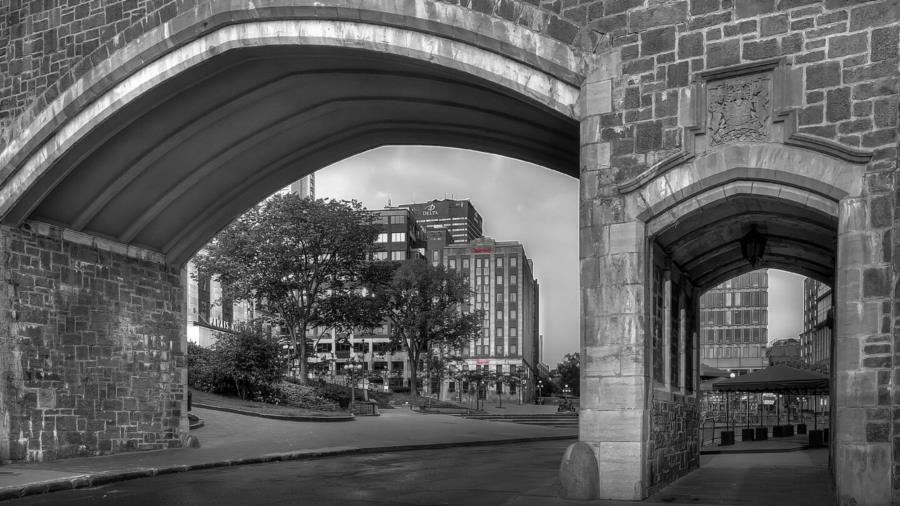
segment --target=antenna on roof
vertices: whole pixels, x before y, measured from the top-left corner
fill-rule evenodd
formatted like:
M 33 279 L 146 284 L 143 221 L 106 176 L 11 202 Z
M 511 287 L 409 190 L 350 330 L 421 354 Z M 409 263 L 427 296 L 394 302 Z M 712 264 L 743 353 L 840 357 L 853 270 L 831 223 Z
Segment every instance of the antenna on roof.
M 392 207 L 391 203 L 391 199 L 389 196 L 387 202 L 386 207 L 388 208 Z

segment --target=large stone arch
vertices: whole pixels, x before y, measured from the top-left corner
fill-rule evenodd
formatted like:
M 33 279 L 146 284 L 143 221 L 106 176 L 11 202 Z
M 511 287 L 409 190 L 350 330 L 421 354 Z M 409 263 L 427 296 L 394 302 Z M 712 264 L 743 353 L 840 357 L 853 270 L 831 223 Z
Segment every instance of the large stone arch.
M 578 102 L 584 62 L 571 44 L 546 35 L 547 19 L 531 7 L 516 8 L 514 20 L 447 3 L 424 0 L 390 3 L 363 1 L 335 9 L 305 2 L 211 2 L 180 12 L 150 29 L 129 31 L 94 53 L 89 65 L 69 81 L 59 81 L 3 131 L 7 142 L 0 153 L 0 239 L 9 259 L 0 269 L 11 289 L 3 294 L 3 338 L 0 359 L 6 372 L 0 402 L 0 458 L 34 460 L 178 445 L 186 432 L 185 399 L 184 260 L 239 212 L 291 181 L 336 160 L 384 144 L 431 144 L 475 149 L 517 157 L 577 176 Z M 523 21 L 530 11 L 536 17 L 537 29 Z M 44 429 L 52 425 L 62 436 L 50 438 Z
M 177 94 L 195 83 L 183 82 L 164 88 L 198 67 L 242 53 L 247 60 L 273 58 L 269 53 L 287 48 L 321 48 L 322 55 L 289 55 L 285 58 L 338 58 L 367 53 L 392 61 L 395 81 L 382 84 L 386 87 L 397 86 L 397 79 L 407 78 L 425 89 L 452 74 L 433 94 L 408 95 L 423 108 L 417 118 L 393 118 L 351 124 L 338 143 L 332 138 L 304 139 L 314 145 L 271 161 L 258 186 L 239 185 L 221 199 L 244 208 L 285 182 L 333 161 L 388 142 L 436 144 L 487 150 L 521 158 L 575 175 L 576 109 L 582 62 L 573 48 L 524 27 L 458 6 L 431 2 L 415 2 L 415 8 L 375 15 L 365 8 L 311 18 L 307 8 L 268 9 L 220 6 L 208 11 L 190 11 L 148 33 L 106 58 L 20 128 L 20 134 L 0 154 L 3 178 L 1 213 L 6 224 L 17 225 L 40 210 L 41 205 L 66 178 L 73 179 L 78 165 L 92 157 L 96 147 L 118 142 L 125 120 L 144 97 L 162 93 Z M 155 154 L 136 160 L 126 177 L 105 181 L 111 188 L 89 204 L 67 208 L 78 210 L 70 223 L 61 217 L 60 201 L 48 221 L 129 244 L 134 243 L 165 253 L 178 264 L 234 215 L 233 210 L 206 208 L 207 224 L 196 221 L 174 227 L 184 231 L 198 231 L 197 237 L 149 241 L 137 235 L 166 207 L 173 204 L 185 190 L 173 188 L 125 230 L 114 232 L 89 228 L 105 204 L 160 157 Z M 357 95 L 337 98 L 324 92 L 322 100 L 310 104 L 293 118 L 258 128 L 257 139 L 244 138 L 247 150 L 275 132 L 334 114 L 336 101 L 358 100 L 360 110 L 367 105 L 357 89 Z M 298 68 L 293 76 L 280 75 L 271 82 L 248 88 L 254 96 L 231 97 L 231 109 L 258 105 L 265 96 L 284 92 L 293 78 L 303 84 L 303 71 Z M 161 139 L 156 151 L 190 142 L 184 138 L 213 127 L 212 115 L 220 122 L 229 117 L 219 110 Z M 180 182 L 194 185 L 224 162 L 209 161 L 193 179 Z M 517 115 L 509 110 L 513 102 L 529 104 L 539 115 Z M 401 94 L 371 97 L 373 101 L 404 100 Z M 231 146 L 231 153 L 218 153 L 225 158 L 238 156 L 241 146 Z M 372 18 L 382 19 L 390 13 L 392 22 L 370 22 Z M 73 195 L 64 185 L 55 194 Z M 342 149 L 329 151 L 327 144 L 342 144 Z M 481 94 L 467 101 L 453 96 Z M 284 170 L 290 164 L 303 165 L 302 169 Z M 147 104 L 138 113 L 148 117 Z M 354 69 L 344 68 L 348 80 Z M 556 119 L 540 120 L 540 113 Z M 441 122 L 448 115 L 457 122 Z M 458 118 L 471 116 L 466 125 Z M 421 71 L 418 75 L 399 75 Z

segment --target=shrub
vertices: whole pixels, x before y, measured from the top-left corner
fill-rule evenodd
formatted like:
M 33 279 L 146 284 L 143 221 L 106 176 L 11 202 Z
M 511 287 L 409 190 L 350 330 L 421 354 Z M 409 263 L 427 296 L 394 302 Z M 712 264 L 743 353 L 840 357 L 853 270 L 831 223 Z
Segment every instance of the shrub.
M 317 409 L 331 405 L 331 401 L 320 395 L 317 388 L 311 386 L 301 385 L 291 382 L 283 381 L 278 386 L 280 399 L 287 404 L 298 407 Z
M 269 400 L 279 398 L 278 391 L 275 387 L 282 378 L 285 366 L 278 343 L 268 338 L 258 326 L 247 326 L 240 327 L 236 333 L 220 333 L 212 349 L 207 349 L 191 344 L 188 350 L 188 364 L 189 384 L 201 390 L 227 395 L 234 394 L 245 400 L 249 398 Z

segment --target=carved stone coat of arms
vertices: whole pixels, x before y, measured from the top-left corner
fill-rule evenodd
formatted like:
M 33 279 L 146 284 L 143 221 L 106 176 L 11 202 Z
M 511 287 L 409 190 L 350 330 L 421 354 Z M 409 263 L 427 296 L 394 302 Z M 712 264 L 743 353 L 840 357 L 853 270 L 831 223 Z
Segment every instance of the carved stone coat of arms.
M 769 80 L 760 76 L 752 76 L 723 80 L 708 88 L 707 93 L 708 123 L 708 133 L 711 146 L 731 142 L 761 142 L 767 140 L 767 130 L 769 115 Z

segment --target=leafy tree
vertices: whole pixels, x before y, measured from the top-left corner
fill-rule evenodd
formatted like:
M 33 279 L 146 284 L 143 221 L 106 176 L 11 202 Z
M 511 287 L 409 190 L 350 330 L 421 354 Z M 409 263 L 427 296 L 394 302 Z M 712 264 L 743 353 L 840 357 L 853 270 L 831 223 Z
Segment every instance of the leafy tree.
M 219 279 L 224 291 L 236 300 L 253 301 L 270 322 L 287 330 L 291 341 L 292 359 L 299 360 L 299 376 L 303 382 L 307 380 L 308 352 L 305 342 L 307 331 L 318 326 L 332 326 L 336 317 L 344 318 L 329 303 L 332 299 L 343 296 L 356 289 L 361 273 L 367 264 L 372 246 L 378 232 L 373 215 L 366 213 L 358 202 L 302 198 L 292 193 L 274 196 L 254 207 L 225 228 L 195 259 L 199 275 L 214 275 Z
M 405 262 L 396 270 L 385 294 L 386 315 L 392 324 L 391 337 L 394 342 L 403 345 L 407 350 L 410 369 L 410 391 L 413 397 L 417 396 L 417 379 L 418 365 L 424 353 L 433 348 L 444 347 L 448 349 L 455 349 L 467 344 L 479 334 L 483 317 L 481 311 L 470 312 L 464 311 L 463 305 L 468 303 L 470 295 L 468 284 L 462 274 L 446 269 L 442 266 L 433 266 L 421 259 L 413 259 Z
M 559 386 L 561 390 L 565 384 L 571 388 L 573 395 L 578 396 L 580 388 L 580 354 L 577 352 L 572 354 L 566 354 L 562 362 L 557 365 L 556 374 L 560 382 Z

